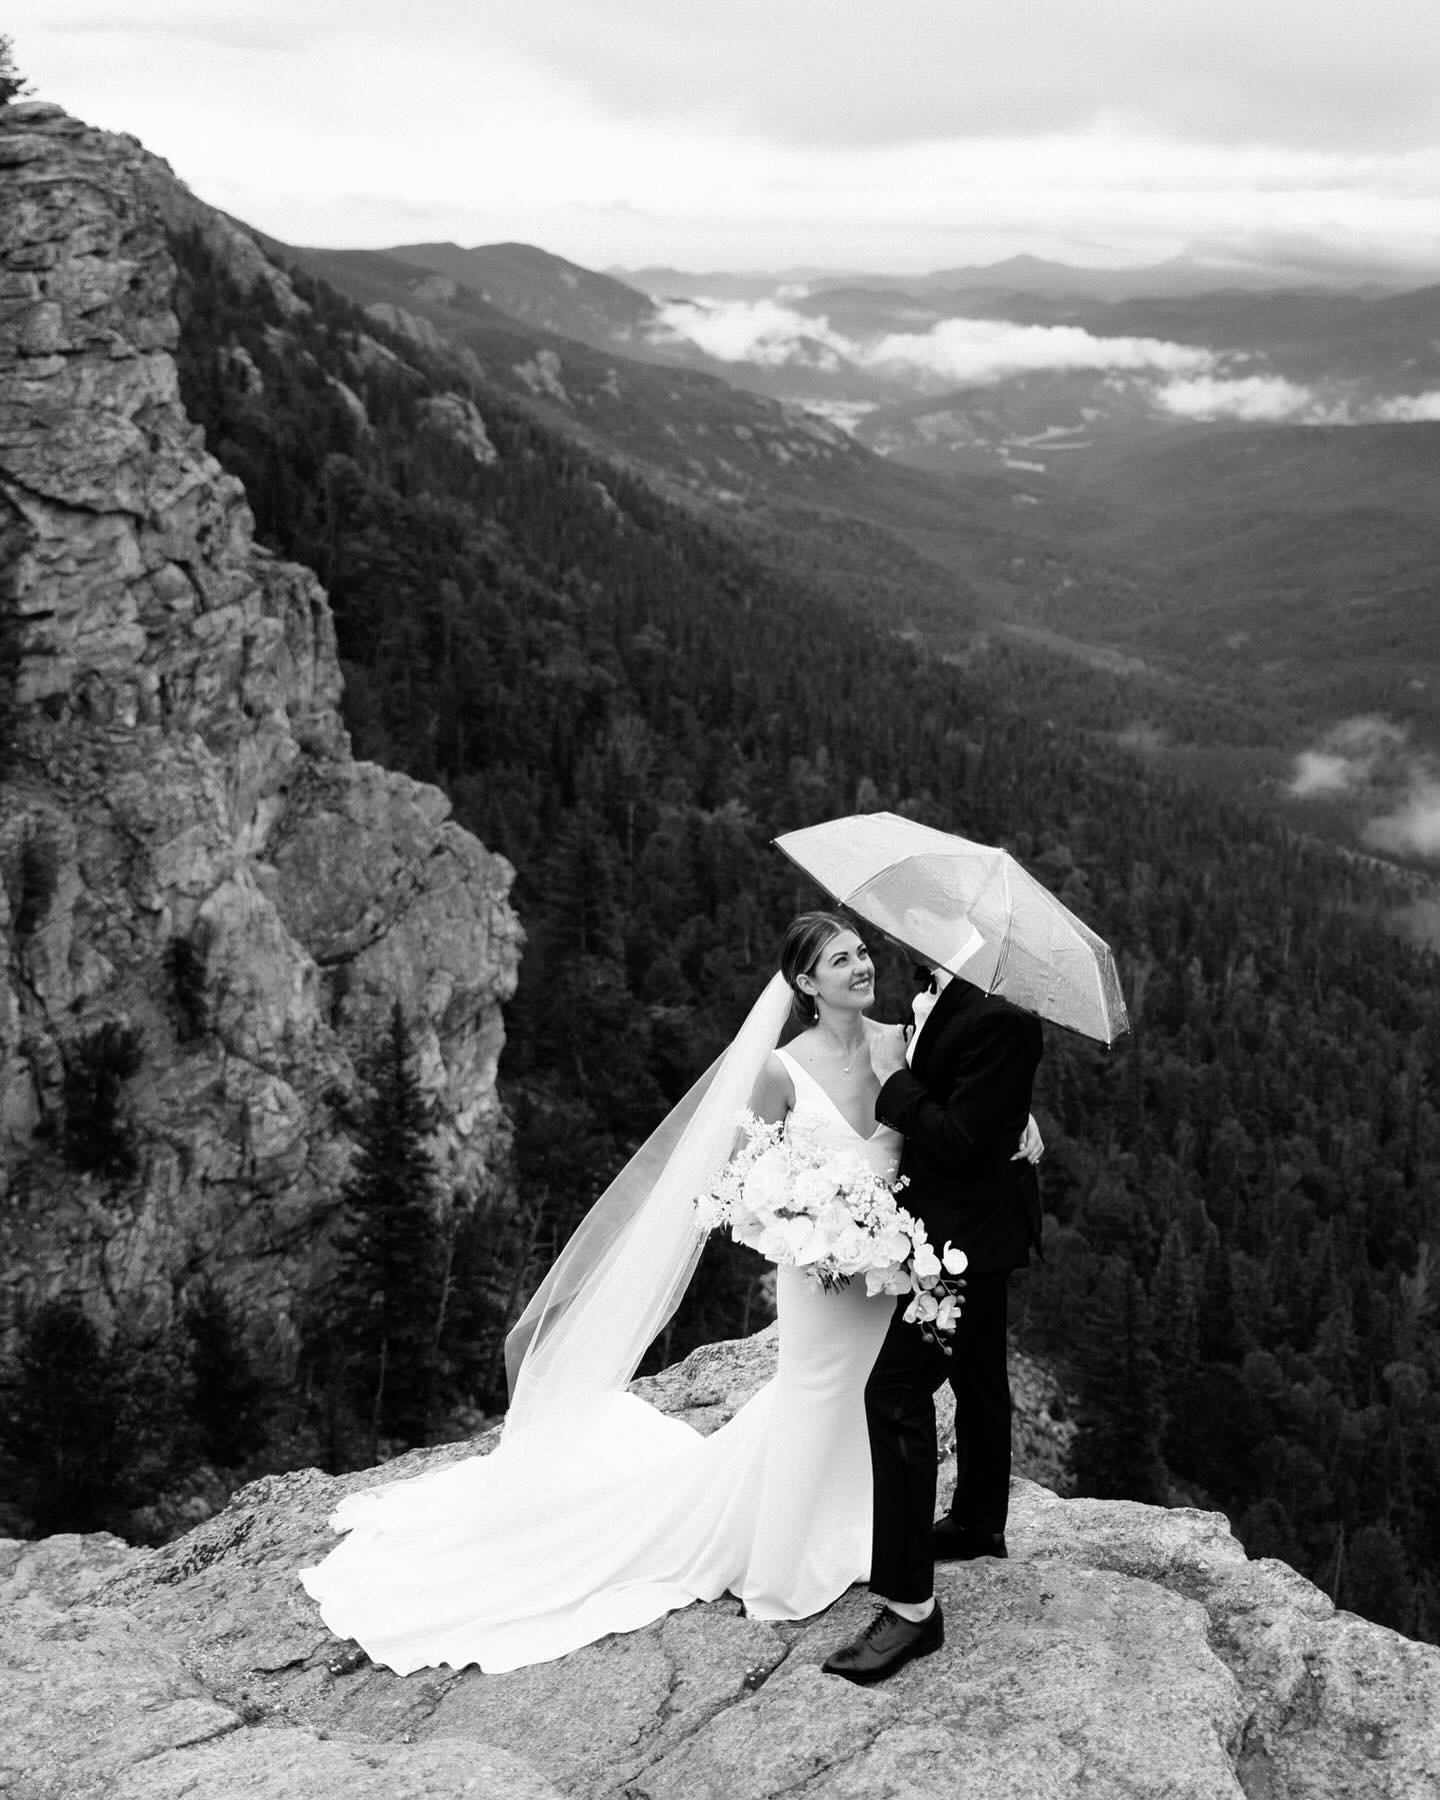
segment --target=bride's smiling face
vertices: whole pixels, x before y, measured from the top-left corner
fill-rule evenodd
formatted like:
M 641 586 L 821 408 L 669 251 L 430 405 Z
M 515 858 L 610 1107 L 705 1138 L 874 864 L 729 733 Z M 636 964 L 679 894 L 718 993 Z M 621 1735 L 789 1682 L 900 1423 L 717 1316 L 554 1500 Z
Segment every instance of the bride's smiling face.
M 844 1011 L 864 1010 L 873 1002 L 875 993 L 874 968 L 866 946 L 855 932 L 847 930 L 837 933 L 826 942 L 811 968 L 801 979 L 802 988 L 823 1003 Z

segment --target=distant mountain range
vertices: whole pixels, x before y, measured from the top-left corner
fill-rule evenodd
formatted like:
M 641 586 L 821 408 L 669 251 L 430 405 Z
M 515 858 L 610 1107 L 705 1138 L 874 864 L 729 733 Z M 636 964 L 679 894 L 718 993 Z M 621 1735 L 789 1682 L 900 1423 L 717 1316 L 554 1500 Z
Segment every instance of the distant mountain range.
M 707 372 L 735 387 L 821 412 L 882 455 L 935 472 L 968 474 L 1017 465 L 1065 478 L 1097 447 L 1103 452 L 1204 423 L 1349 424 L 1440 418 L 1440 286 L 1394 293 L 1365 284 L 1282 287 L 1275 271 L 1180 258 L 1142 270 L 1078 270 L 1033 257 L 912 277 L 692 277 L 669 270 L 640 270 L 628 281 L 586 269 L 532 246 L 419 244 L 379 253 L 304 252 L 313 265 L 357 277 L 384 257 L 389 280 L 421 303 L 462 308 L 500 328 L 516 322 L 630 361 Z
M 908 275 L 806 268 L 740 274 L 716 271 L 700 273 L 659 266 L 608 269 L 609 276 L 655 297 L 672 296 L 759 299 L 785 288 L 804 287 L 813 292 L 852 286 L 876 289 L 899 289 L 916 294 L 959 289 L 1018 291 L 1061 299 L 1085 298 L 1115 301 L 1129 298 L 1186 296 L 1224 291 L 1323 290 L 1378 295 L 1415 286 L 1414 277 L 1392 267 L 1352 268 L 1222 261 L 1182 255 L 1150 265 L 1112 268 L 1077 266 L 1022 253 L 989 265 L 975 265 Z M 1440 266 L 1430 278 L 1440 280 Z

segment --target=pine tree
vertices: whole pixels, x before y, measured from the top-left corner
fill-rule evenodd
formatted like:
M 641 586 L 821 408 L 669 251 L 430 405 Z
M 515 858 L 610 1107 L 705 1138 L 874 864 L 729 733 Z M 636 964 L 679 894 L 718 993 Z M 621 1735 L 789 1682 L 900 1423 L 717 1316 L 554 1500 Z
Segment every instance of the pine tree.
M 7 1379 L 0 1415 L 0 1447 L 13 1466 L 12 1490 L 37 1535 L 99 1529 L 105 1523 L 122 1457 L 117 1435 L 117 1402 L 111 1362 L 97 1328 L 76 1300 L 54 1300 L 41 1305 L 27 1323 Z
M 430 1111 L 415 1069 L 410 1031 L 398 1001 L 370 1078 L 368 1097 L 357 1122 L 355 1159 L 342 1195 L 345 1217 L 341 1231 L 336 1320 L 346 1369 L 375 1451 L 381 1436 L 424 1441 L 433 1397 L 441 1274 L 437 1171 L 428 1144 L 431 1127 Z
M 0 107 L 31 93 L 31 85 L 17 69 L 14 62 L 13 41 L 8 34 L 0 33 Z
M 241 1465 L 264 1445 L 269 1392 L 246 1347 L 240 1320 L 235 1308 L 213 1284 L 207 1283 L 188 1304 L 183 1320 L 188 1343 L 188 1410 L 199 1453 L 209 1462 L 226 1468 Z
M 1078 1493 L 1101 1498 L 1126 1498 L 1151 1502 L 1163 1500 L 1163 1471 L 1159 1451 L 1161 1373 L 1151 1344 L 1153 1331 L 1147 1294 L 1134 1271 L 1119 1256 L 1104 1260 L 1091 1303 L 1082 1345 L 1081 1381 L 1082 1396 L 1072 1460 Z

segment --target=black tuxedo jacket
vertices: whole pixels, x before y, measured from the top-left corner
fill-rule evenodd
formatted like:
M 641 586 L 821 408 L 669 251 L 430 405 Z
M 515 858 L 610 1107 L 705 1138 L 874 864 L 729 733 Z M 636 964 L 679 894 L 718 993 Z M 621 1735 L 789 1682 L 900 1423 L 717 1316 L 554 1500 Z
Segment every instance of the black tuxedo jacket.
M 883 1084 L 875 1104 L 876 1119 L 903 1132 L 905 1140 L 899 1171 L 908 1181 L 898 1200 L 924 1222 L 932 1245 L 938 1252 L 947 1240 L 964 1250 L 975 1273 L 1023 1267 L 1040 1239 L 1041 1215 L 1038 1180 L 1032 1163 L 1012 1160 L 1030 1112 L 1034 1076 L 1043 1051 L 1039 1020 L 958 977 L 945 987 L 918 1036 L 911 1067 L 895 1073 Z

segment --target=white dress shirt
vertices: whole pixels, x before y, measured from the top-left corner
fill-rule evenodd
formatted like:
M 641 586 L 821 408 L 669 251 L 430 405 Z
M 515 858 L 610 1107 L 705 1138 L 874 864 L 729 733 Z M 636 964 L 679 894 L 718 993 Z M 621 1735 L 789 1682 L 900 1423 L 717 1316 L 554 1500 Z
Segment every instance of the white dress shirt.
M 914 1025 L 906 1046 L 906 1065 L 913 1064 L 914 1051 L 923 1027 L 938 999 L 939 995 L 954 977 L 948 969 L 933 969 L 931 986 L 917 993 L 912 1002 L 912 1013 Z

